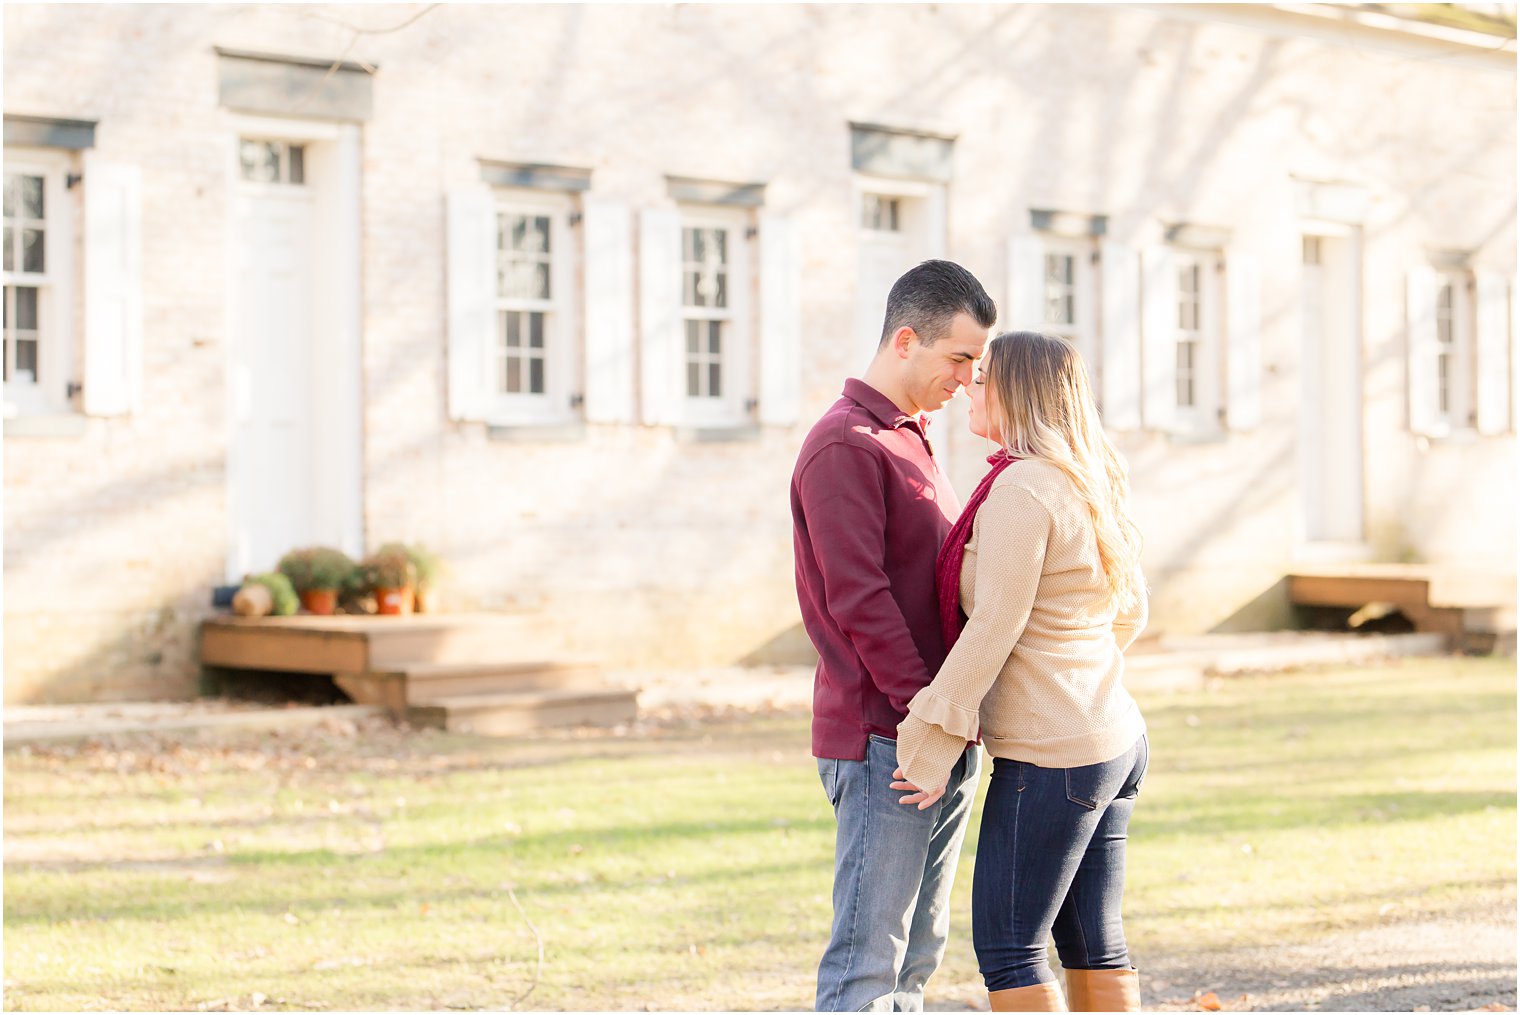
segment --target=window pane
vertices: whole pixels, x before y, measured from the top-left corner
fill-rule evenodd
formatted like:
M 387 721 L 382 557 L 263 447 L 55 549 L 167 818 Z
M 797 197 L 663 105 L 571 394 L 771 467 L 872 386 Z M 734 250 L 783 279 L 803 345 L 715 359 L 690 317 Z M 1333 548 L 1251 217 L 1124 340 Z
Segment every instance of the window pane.
M 4 242 L 3 267 L 5 271 L 14 271 L 14 240 L 13 229 L 7 225 L 4 229 Z
M 1310 265 L 1319 265 L 1321 261 L 1321 241 L 1320 237 L 1306 236 L 1303 240 L 1303 263 Z
M 699 306 L 697 291 L 700 280 L 700 273 L 693 271 L 683 272 L 683 306 Z
M 38 343 L 34 340 L 17 340 L 15 344 L 16 356 L 16 368 L 17 380 L 24 382 L 37 380 L 37 349 Z
M 520 315 L 515 312 L 506 312 L 502 315 L 505 322 L 505 343 L 507 348 L 517 348 L 521 346 L 520 325 Z
M 528 315 L 530 327 L 529 338 L 529 347 L 541 350 L 544 346 L 544 322 L 545 314 L 541 312 L 533 312 Z
M 704 269 L 698 272 L 696 276 L 694 297 L 691 306 L 704 307 L 710 305 L 716 288 L 715 277 Z
M 44 261 L 44 231 L 35 229 L 23 229 L 22 234 L 22 271 L 40 273 L 45 270 Z
M 1062 323 L 1075 324 L 1075 311 L 1074 294 L 1069 291 L 1064 296 L 1062 300 Z
M 701 262 L 706 260 L 708 247 L 707 236 L 708 230 L 692 229 L 692 261 Z
M 548 263 L 541 262 L 535 265 L 535 279 L 534 294 L 537 298 L 546 300 L 551 298 L 550 274 L 550 267 Z
M 713 230 L 716 260 L 721 263 L 726 264 L 728 260 L 727 253 L 727 244 L 728 230 Z
M 257 167 L 255 171 L 255 179 L 261 182 L 280 182 L 280 156 L 278 144 L 271 142 L 260 142 L 257 146 Z
M 700 353 L 700 322 L 695 320 L 685 321 L 687 355 L 694 355 Z
M 505 362 L 506 366 L 505 389 L 506 393 L 520 393 L 522 389 L 522 360 L 515 356 L 508 356 Z
M 715 292 L 713 305 L 717 307 L 728 307 L 727 275 L 725 271 L 715 275 Z
M 701 397 L 700 385 L 701 369 L 699 364 L 695 363 L 688 363 L 687 368 L 687 397 Z
M 38 331 L 38 289 L 34 287 L 23 286 L 15 288 L 16 300 L 16 317 L 15 328 L 19 331 Z
M 1450 358 L 1444 354 L 1438 357 L 1438 395 L 1439 411 L 1444 414 L 1450 411 Z
M 44 208 L 44 179 L 39 176 L 24 175 L 20 177 L 20 205 L 19 212 L 22 217 L 37 219 L 45 219 Z
M 900 199 L 892 198 L 887 203 L 888 213 L 887 224 L 890 231 L 899 231 L 899 225 Z
M 304 184 L 304 145 L 292 145 L 289 149 L 289 182 L 293 184 Z
M 534 250 L 547 254 L 551 249 L 550 222 L 549 218 L 540 216 L 533 219 L 534 229 L 531 240 Z
M 1438 309 L 1443 310 L 1448 310 L 1452 307 L 1453 301 L 1453 288 L 1449 282 L 1441 285 L 1438 291 Z
M 717 398 L 721 397 L 721 366 L 717 363 L 713 363 L 708 366 L 709 378 L 709 396 L 713 398 Z
M 545 394 L 545 364 L 543 358 L 534 358 L 529 361 L 529 391 L 533 394 Z
M 527 249 L 527 240 L 528 224 L 525 216 L 511 215 L 506 217 L 509 223 L 510 241 L 509 248 L 516 251 L 522 251 Z
M 3 215 L 8 218 L 16 216 L 17 192 L 19 188 L 19 178 L 14 174 L 5 174 L 4 178 L 3 201 Z
M 708 351 L 714 356 L 721 356 L 721 334 L 722 326 L 720 321 L 709 322 Z

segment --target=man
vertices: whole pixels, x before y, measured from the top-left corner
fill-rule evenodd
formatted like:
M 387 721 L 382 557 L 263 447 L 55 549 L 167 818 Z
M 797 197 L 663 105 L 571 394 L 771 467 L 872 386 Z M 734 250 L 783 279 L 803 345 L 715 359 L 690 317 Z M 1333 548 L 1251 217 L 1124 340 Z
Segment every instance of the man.
M 908 271 L 891 287 L 879 349 L 862 379 L 847 379 L 842 396 L 815 425 L 802 446 L 791 484 L 797 586 L 804 624 L 820 658 L 815 678 L 812 747 L 837 823 L 832 934 L 819 967 L 816 1004 L 819 1011 L 922 1011 L 924 986 L 943 958 L 949 927 L 948 898 L 976 786 L 979 756 L 969 745 L 953 772 L 943 797 L 923 811 L 897 803 L 902 793 L 893 789 L 896 731 L 914 694 L 929 683 L 945 658 L 935 588 L 936 556 L 961 507 L 927 440 L 925 412 L 940 409 L 971 378 L 996 318 L 996 306 L 970 272 L 950 261 L 929 260 Z

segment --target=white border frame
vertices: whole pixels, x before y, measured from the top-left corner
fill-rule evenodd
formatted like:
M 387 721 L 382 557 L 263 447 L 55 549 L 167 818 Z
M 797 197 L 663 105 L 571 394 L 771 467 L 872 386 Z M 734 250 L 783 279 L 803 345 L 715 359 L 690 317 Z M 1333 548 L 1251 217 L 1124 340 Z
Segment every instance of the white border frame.
M 15 146 L 4 148 L 4 172 L 19 172 L 44 176 L 45 270 L 41 276 L 12 272 L 3 273 L 4 286 L 39 286 L 39 335 L 38 364 L 42 382 L 23 392 L 8 382 L 4 386 L 3 407 L 4 418 L 75 414 L 72 400 L 68 395 L 68 385 L 76 381 L 75 325 L 78 308 L 75 301 L 76 277 L 75 253 L 79 240 L 74 194 L 67 188 L 67 176 L 75 167 L 75 159 L 69 151 Z

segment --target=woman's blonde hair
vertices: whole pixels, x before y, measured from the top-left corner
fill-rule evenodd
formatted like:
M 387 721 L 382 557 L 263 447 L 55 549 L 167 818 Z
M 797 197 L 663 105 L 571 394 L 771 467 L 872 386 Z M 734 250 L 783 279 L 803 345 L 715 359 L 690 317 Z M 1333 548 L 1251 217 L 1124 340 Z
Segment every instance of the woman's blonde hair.
M 1074 346 L 1063 339 L 1034 332 L 1008 332 L 991 339 L 981 368 L 988 385 L 986 411 L 992 433 L 1000 434 L 1003 447 L 1015 456 L 1049 462 L 1065 473 L 1087 506 L 1094 525 L 1099 556 L 1112 603 L 1121 609 L 1135 606 L 1142 594 L 1139 564 L 1142 539 L 1128 511 L 1128 466 L 1103 431 L 1084 364 Z

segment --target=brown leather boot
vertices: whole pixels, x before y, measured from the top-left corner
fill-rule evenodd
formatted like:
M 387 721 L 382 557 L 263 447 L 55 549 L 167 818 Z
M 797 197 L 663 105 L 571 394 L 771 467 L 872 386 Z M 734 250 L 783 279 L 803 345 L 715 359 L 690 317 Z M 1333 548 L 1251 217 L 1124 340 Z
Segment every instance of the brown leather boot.
M 1067 1010 L 1058 987 L 1054 982 L 988 992 L 990 1011 L 1029 1012 L 1061 1012 Z
M 1066 969 L 1066 979 L 1071 1012 L 1142 1012 L 1138 972 L 1134 969 L 1090 970 L 1080 969 Z

